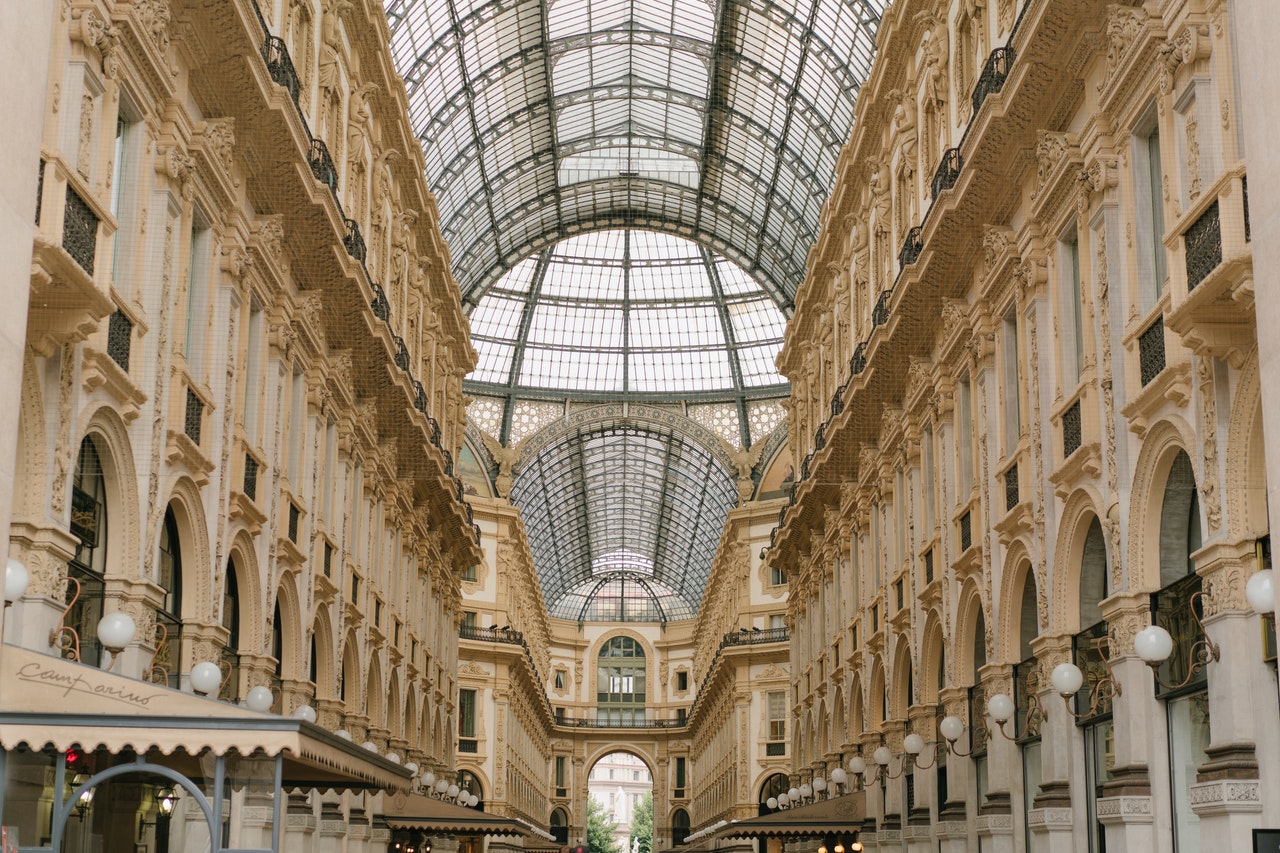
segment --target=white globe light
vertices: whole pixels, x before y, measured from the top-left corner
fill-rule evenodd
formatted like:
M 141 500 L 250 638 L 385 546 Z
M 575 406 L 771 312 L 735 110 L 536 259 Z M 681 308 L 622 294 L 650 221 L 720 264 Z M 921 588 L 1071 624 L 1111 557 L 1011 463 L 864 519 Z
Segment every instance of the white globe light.
M 209 661 L 202 661 L 193 666 L 189 676 L 191 685 L 194 690 L 203 694 L 212 694 L 220 687 L 223 677 L 222 672 L 218 665 Z
M 813 789 L 811 785 L 806 782 L 799 787 L 799 792 L 802 799 L 807 799 L 813 796 Z
M 787 792 L 789 801 L 794 802 L 799 800 L 800 796 L 800 788 L 793 786 Z
M 104 616 L 99 622 L 97 628 L 97 636 L 102 645 L 113 653 L 117 653 L 131 643 L 136 633 L 136 625 L 132 617 L 121 611 L 115 611 Z
M 943 718 L 939 725 L 940 730 L 944 738 L 948 741 L 954 743 L 962 735 L 964 726 L 962 721 L 956 716 L 950 715 Z
M 849 760 L 848 767 L 849 772 L 860 776 L 866 773 L 866 761 L 861 757 L 856 755 Z
M 478 796 L 474 794 L 470 794 L 468 797 L 468 803 L 467 803 L 469 807 L 474 807 L 478 804 L 479 800 Z
M 340 729 L 335 732 L 336 736 L 340 738 L 348 741 L 352 741 L 352 736 L 350 732 L 344 729 Z
M 442 794 L 446 792 L 449 786 L 447 779 L 438 779 L 435 784 L 435 791 Z
M 368 740 L 362 744 L 362 748 L 368 751 L 376 753 L 378 752 L 378 746 L 374 741 Z
M 292 716 L 310 723 L 315 723 L 317 719 L 317 712 L 311 705 L 303 704 L 294 709 Z
M 773 810 L 779 808 L 779 798 L 770 796 L 767 800 L 766 804 L 769 809 Z
M 447 797 L 452 798 L 456 798 L 459 791 L 458 786 L 450 784 L 445 792 Z
M 831 782 L 835 784 L 842 785 L 847 782 L 847 774 L 843 767 L 836 767 L 831 772 Z
M 272 692 L 268 687 L 260 685 L 251 689 L 248 693 L 245 699 L 246 705 L 252 710 L 260 712 L 264 712 L 268 711 L 273 703 L 274 699 Z
M 1251 608 L 1259 614 L 1269 614 L 1275 611 L 1275 599 L 1272 570 L 1266 569 L 1252 574 L 1246 584 L 1245 590 L 1246 598 Z
M 911 733 L 904 738 L 903 745 L 905 752 L 914 756 L 920 754 L 924 747 L 924 740 L 919 734 Z
M 424 786 L 429 787 L 433 786 L 435 782 L 435 776 L 433 772 L 427 771 L 423 776 L 422 781 Z
M 5 602 L 10 603 L 17 601 L 24 595 L 29 583 L 29 573 L 24 564 L 13 558 L 8 558 L 6 566 L 4 588 L 4 596 Z
M 401 764 L 401 757 L 396 752 L 390 752 L 385 755 L 385 757 L 388 761 L 395 764 Z
M 404 764 L 404 769 L 412 774 L 416 776 L 418 772 L 419 768 L 416 762 L 409 761 Z
M 823 777 L 819 776 L 814 778 L 812 785 L 814 792 L 821 793 L 827 789 L 827 780 Z
M 779 794 L 777 798 L 778 806 L 784 809 L 788 807 L 790 800 L 789 796 L 785 792 Z
M 1079 668 L 1070 662 L 1065 662 L 1056 666 L 1051 673 L 1051 683 L 1055 691 L 1064 696 L 1072 696 L 1079 690 L 1083 683 L 1083 674 Z
M 987 712 L 998 724 L 1002 724 L 1008 720 L 1014 714 L 1015 706 L 1013 701 L 1007 694 L 1001 693 L 996 693 L 989 698 L 987 704 Z
M 882 767 L 887 767 L 891 760 L 892 754 L 890 750 L 887 746 L 878 746 L 873 753 L 873 760 Z
M 1173 650 L 1173 638 L 1166 629 L 1158 625 L 1150 625 L 1138 632 L 1134 639 L 1134 649 L 1138 656 L 1145 662 L 1149 664 L 1159 664 L 1167 660 Z
M 464 789 L 460 789 L 456 795 L 456 799 L 461 802 L 464 802 L 468 800 L 470 796 L 470 792 Z

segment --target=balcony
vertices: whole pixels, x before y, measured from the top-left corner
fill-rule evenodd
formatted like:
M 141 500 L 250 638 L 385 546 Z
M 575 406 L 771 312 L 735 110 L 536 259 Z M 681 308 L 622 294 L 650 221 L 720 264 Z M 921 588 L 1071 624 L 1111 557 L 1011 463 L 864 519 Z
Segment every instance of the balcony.
M 459 638 L 478 641 L 524 645 L 523 632 L 506 627 L 482 627 L 464 624 L 459 627 Z
M 1154 322 L 1138 336 L 1139 361 L 1142 386 L 1147 386 L 1166 368 L 1166 360 L 1163 316 L 1157 316 Z
M 922 226 L 916 226 L 909 231 L 898 256 L 899 271 L 907 266 L 916 263 L 923 249 L 922 234 Z
M 268 71 L 272 80 L 287 90 L 294 105 L 298 106 L 301 88 L 300 80 L 293 65 L 285 43 L 281 38 L 274 36 L 267 36 L 261 49 L 262 55 Z
M 946 150 L 932 180 L 931 186 L 932 198 L 936 200 L 941 193 L 952 188 L 958 180 L 963 164 L 963 160 L 959 147 Z
M 1015 50 L 1011 46 L 995 48 L 989 56 L 980 75 L 972 95 L 972 101 L 973 113 L 976 115 L 988 95 L 1001 91 L 1016 56 Z
M 383 289 L 378 283 L 372 283 L 374 298 L 371 302 L 371 307 L 375 317 L 384 322 L 388 322 L 390 306 Z
M 890 314 L 890 309 L 889 304 L 892 297 L 892 288 L 881 292 L 873 309 L 872 314 L 872 319 L 873 327 L 878 327 L 884 325 L 888 322 Z
M 778 628 L 762 629 L 754 628 L 750 629 L 742 628 L 737 631 L 724 633 L 720 645 L 721 649 L 731 646 L 747 646 L 790 641 L 787 627 Z
M 646 717 L 639 719 L 579 719 L 571 718 L 557 719 L 555 724 L 567 727 L 578 728 L 605 729 L 675 729 L 687 727 L 687 719 L 683 721 L 676 719 L 650 719 Z
M 331 191 L 336 193 L 338 175 L 330 154 L 323 140 L 312 138 L 310 146 L 308 160 L 312 173 L 316 180 L 326 185 Z M 347 236 L 344 236 L 344 246 L 347 241 Z

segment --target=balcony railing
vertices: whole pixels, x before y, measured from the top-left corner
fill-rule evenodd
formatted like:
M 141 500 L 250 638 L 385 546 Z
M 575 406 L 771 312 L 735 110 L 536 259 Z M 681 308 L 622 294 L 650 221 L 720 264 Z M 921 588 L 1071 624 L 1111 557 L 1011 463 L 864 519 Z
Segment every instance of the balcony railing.
M 40 222 L 46 162 L 41 158 L 39 165 L 35 214 L 35 224 L 38 226 Z
M 972 95 L 973 113 L 977 113 L 988 95 L 1001 90 L 1016 56 L 1015 50 L 1010 46 L 995 49 L 989 56 L 980 75 Z
M 1004 473 L 1005 487 L 1005 506 L 1007 512 L 1016 507 L 1020 501 L 1019 480 L 1019 474 L 1018 465 L 1015 463 L 1008 468 Z
M 1218 203 L 1216 199 L 1187 230 L 1185 234 L 1185 252 L 1187 283 L 1188 290 L 1192 289 L 1205 279 L 1222 261 L 1222 245 L 1220 216 Z
M 1166 368 L 1166 355 L 1163 329 L 1164 325 L 1163 316 L 1158 316 L 1150 326 L 1139 335 L 1138 342 L 1141 382 L 1144 387 L 1157 377 Z
M 118 310 L 109 315 L 107 342 L 107 354 L 126 374 L 129 368 L 133 322 L 125 315 Z
M 245 460 L 243 486 L 243 493 L 250 501 L 256 501 L 256 491 L 259 469 L 258 461 L 251 454 L 245 454 Z
M 378 283 L 372 283 L 372 287 L 374 295 L 371 305 L 375 317 L 385 322 L 389 321 L 389 312 L 390 306 L 383 289 Z
M 1061 419 L 1062 427 L 1063 456 L 1064 460 L 1072 455 L 1082 445 L 1082 431 L 1080 402 L 1077 398 L 1069 408 L 1064 411 Z
M 909 231 L 898 256 L 899 265 L 900 269 L 915 263 L 918 259 L 922 251 L 922 226 L 916 226 Z
M 890 315 L 890 310 L 889 305 L 892 295 L 892 290 L 888 289 L 881 292 L 873 309 L 872 316 L 873 327 L 877 327 L 887 323 Z
M 1244 237 L 1246 242 L 1251 242 L 1251 228 L 1249 210 L 1249 203 L 1247 175 L 1241 177 L 1242 200 L 1244 227 Z
M 1100 621 L 1074 635 L 1072 643 L 1074 663 L 1081 671 L 1084 677 L 1083 689 L 1076 693 L 1074 700 L 1076 714 L 1085 716 L 1078 719 L 1077 725 L 1082 725 L 1094 719 L 1111 714 L 1114 691 L 1099 685 L 1110 677 L 1110 671 L 1103 658 L 1110 656 L 1108 625 L 1106 621 Z
M 867 345 L 865 341 L 856 347 L 850 361 L 850 371 L 852 375 L 858 375 L 866 368 L 866 349 Z
M 96 245 L 99 217 L 69 183 L 67 187 L 62 242 L 63 247 L 70 255 L 89 275 L 93 275 L 96 251 Z
M 951 189 L 958 179 L 963 165 L 963 159 L 959 148 L 952 148 L 943 153 L 942 159 L 931 183 L 932 196 L 935 200 L 944 191 Z
M 262 48 L 262 55 L 272 80 L 286 89 L 295 105 L 298 105 L 301 89 L 300 81 L 290 57 L 285 42 L 281 38 L 274 36 L 267 36 Z
M 959 518 L 959 529 L 960 549 L 962 553 L 968 550 L 972 545 L 972 517 L 971 512 L 967 511 Z
M 557 721 L 557 725 L 580 728 L 617 729 L 658 729 L 685 728 L 687 724 L 687 719 L 684 723 L 677 719 L 637 719 L 625 720 L 565 718 Z
M 459 637 L 463 639 L 499 643 L 507 643 L 520 645 L 524 644 L 523 632 L 506 627 L 482 627 L 464 624 L 459 627 Z
M 394 361 L 397 367 L 406 372 L 410 370 L 410 355 L 403 338 L 397 335 L 393 335 L 394 347 Z
M 367 259 L 367 248 L 362 236 L 358 223 L 350 219 L 344 219 L 346 230 L 343 239 L 344 247 L 350 256 L 362 263 Z
M 327 148 L 323 140 L 312 138 L 308 158 L 309 164 L 314 177 L 319 181 L 327 186 L 331 191 L 336 192 L 337 184 L 337 172 Z
M 789 641 L 789 634 L 786 627 L 778 628 L 761 629 L 757 628 L 749 629 L 744 628 L 724 634 L 720 645 L 722 649 L 728 646 L 735 646 L 754 645 Z

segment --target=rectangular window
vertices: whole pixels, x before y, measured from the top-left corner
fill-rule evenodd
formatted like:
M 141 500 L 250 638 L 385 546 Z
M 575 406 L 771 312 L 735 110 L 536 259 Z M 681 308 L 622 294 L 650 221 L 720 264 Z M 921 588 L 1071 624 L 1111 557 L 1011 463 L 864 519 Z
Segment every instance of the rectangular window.
M 770 584 L 776 586 L 785 585 L 787 581 L 784 572 L 779 568 L 775 566 L 770 566 Z
M 1002 324 L 1003 400 L 1005 455 L 1010 455 L 1016 448 L 1021 434 L 1021 410 L 1019 372 L 1019 349 L 1017 316 L 1015 307 L 1011 307 L 1002 320 Z
M 302 460 L 305 429 L 305 414 L 306 410 L 304 373 L 300 364 L 295 363 L 292 374 L 291 387 L 291 405 L 289 429 L 288 465 L 289 479 L 295 494 L 299 494 L 301 490 L 302 472 Z
M 684 797 L 684 789 L 687 787 L 686 782 L 686 758 L 682 756 L 678 756 L 675 760 L 675 796 L 680 797 Z
M 904 471 L 900 468 L 896 471 L 895 480 L 894 505 L 895 523 L 894 539 L 895 543 L 895 567 L 901 565 L 906 559 L 906 508 L 907 498 Z
M 880 521 L 880 508 L 878 504 L 873 504 L 871 512 L 871 540 L 872 556 L 873 586 L 874 594 L 879 592 L 881 584 Z
M 112 282 L 119 291 L 127 296 L 133 296 L 133 283 L 129 268 L 135 266 L 133 244 L 139 231 L 138 220 L 139 213 L 136 193 L 139 181 L 134 173 L 137 169 L 137 153 L 140 149 L 139 126 L 135 113 L 122 97 L 117 121 L 110 202 L 111 212 L 117 221 L 112 258 Z
M 458 713 L 459 737 L 471 739 L 476 737 L 476 691 L 472 689 L 459 689 Z
M 934 457 L 934 440 L 932 426 L 924 428 L 922 439 L 922 474 L 924 501 L 925 535 L 931 537 L 936 525 L 936 481 Z
M 325 463 L 324 472 L 325 484 L 323 488 L 323 511 L 325 522 L 332 525 L 333 495 L 337 481 L 336 453 L 337 439 L 337 430 L 335 421 L 331 418 L 327 420 L 325 434 Z
M 1202 691 L 1171 700 L 1167 704 L 1169 759 L 1172 778 L 1174 851 L 1198 850 L 1201 834 L 1200 819 L 1191 808 L 1190 787 L 1197 782 L 1197 768 L 1209 760 L 1205 752 L 1209 744 L 1209 710 L 1207 694 Z
M 1162 241 L 1164 230 L 1164 183 L 1160 149 L 1161 139 L 1154 107 L 1145 117 L 1133 139 L 1132 145 L 1135 207 L 1139 285 L 1139 306 L 1143 316 L 1152 311 L 1163 292 L 1168 273 L 1166 249 Z
M 973 484 L 973 472 L 974 464 L 972 398 L 971 381 L 967 373 L 958 384 L 956 413 L 957 423 L 957 475 L 958 487 L 957 500 L 962 505 L 968 502 Z
M 477 613 L 474 611 L 463 611 L 461 626 L 468 628 L 475 628 L 477 624 Z
M 688 688 L 688 672 L 683 670 L 676 673 L 676 689 L 680 691 L 686 691 Z
M 786 627 L 784 614 L 771 614 L 769 618 L 770 622 L 769 626 L 771 630 L 784 630 Z
M 476 582 L 478 578 L 478 567 L 475 565 L 471 565 L 465 569 L 462 575 L 462 581 Z
M 1061 286 L 1060 314 L 1062 321 L 1060 344 L 1062 348 L 1063 376 L 1063 390 L 1070 393 L 1078 384 L 1083 362 L 1083 335 L 1081 309 L 1082 292 L 1078 235 L 1073 231 L 1061 238 L 1059 245 L 1060 282 Z
M 556 670 L 554 673 L 554 689 L 564 689 L 566 681 L 566 670 Z
M 771 691 L 767 695 L 768 740 L 775 742 L 786 741 L 786 696 L 785 691 Z
M 250 444 L 257 445 L 257 435 L 259 406 L 262 389 L 262 352 L 264 328 L 263 308 L 254 297 L 250 305 L 247 337 L 244 397 L 243 406 L 244 427 L 246 436 Z
M 557 796 L 564 796 L 564 794 L 559 792 L 567 788 L 567 756 L 555 756 L 555 787 L 561 790 L 557 792 Z

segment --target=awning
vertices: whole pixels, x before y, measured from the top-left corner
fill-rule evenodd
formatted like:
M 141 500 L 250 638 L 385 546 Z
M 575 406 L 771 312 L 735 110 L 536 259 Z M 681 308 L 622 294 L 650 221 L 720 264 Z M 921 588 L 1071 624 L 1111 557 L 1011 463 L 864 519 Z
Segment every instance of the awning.
M 820 801 L 804 806 L 782 810 L 768 815 L 732 822 L 711 835 L 710 839 L 780 837 L 817 837 L 833 834 L 858 832 L 866 813 L 864 792 L 858 791 L 843 796 Z
M 127 677 L 68 660 L 9 645 L 0 645 L 0 747 L 11 749 L 24 745 L 36 751 L 50 745 L 61 753 L 74 745 L 88 752 L 101 748 L 114 754 L 128 749 L 140 754 L 156 751 L 181 763 L 200 753 L 283 756 L 283 788 L 407 790 L 412 776 L 402 766 L 301 719 L 260 712 Z
M 383 817 L 389 826 L 395 829 L 421 829 L 426 831 L 459 835 L 530 836 L 531 832 L 514 820 L 464 807 L 420 794 L 397 793 L 386 801 Z

